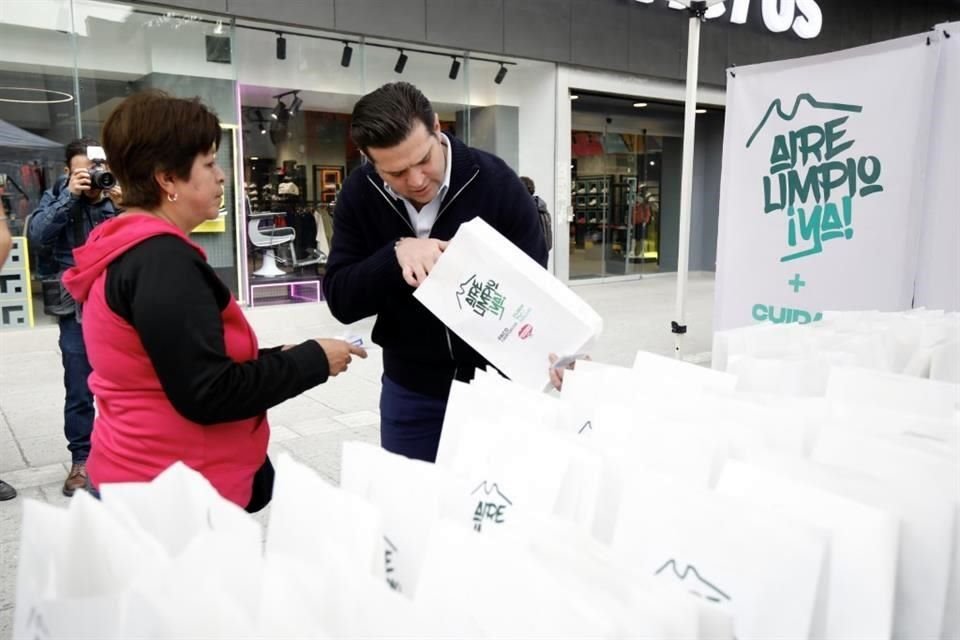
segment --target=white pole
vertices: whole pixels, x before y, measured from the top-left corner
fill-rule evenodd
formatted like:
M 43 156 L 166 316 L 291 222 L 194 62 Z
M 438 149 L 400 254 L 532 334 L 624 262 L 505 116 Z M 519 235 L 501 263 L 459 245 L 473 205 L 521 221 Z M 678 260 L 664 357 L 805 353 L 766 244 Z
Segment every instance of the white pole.
M 671 326 L 675 337 L 675 357 L 679 359 L 681 355 L 681 341 L 686 330 L 685 315 L 686 290 L 688 274 L 688 262 L 692 192 L 692 186 L 698 77 L 699 47 L 701 16 L 692 10 L 689 21 L 686 81 L 685 114 L 684 121 L 678 250 L 677 288 L 676 295 L 675 319 Z

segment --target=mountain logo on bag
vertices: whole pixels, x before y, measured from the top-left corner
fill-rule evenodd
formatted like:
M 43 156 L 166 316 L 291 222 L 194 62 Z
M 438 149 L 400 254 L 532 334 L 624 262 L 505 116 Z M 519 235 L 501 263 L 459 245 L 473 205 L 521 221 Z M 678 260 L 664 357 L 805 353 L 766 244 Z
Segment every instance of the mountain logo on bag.
M 687 564 L 683 572 L 679 571 L 675 559 L 671 558 L 654 573 L 658 576 L 669 568 L 672 575 L 678 580 L 683 583 L 690 593 L 715 603 L 722 603 L 731 600 L 731 597 L 701 576 L 695 566 Z
M 384 536 L 385 548 L 385 566 L 386 580 L 389 587 L 395 591 L 402 592 L 401 585 L 392 574 L 396 571 L 393 563 L 394 557 L 397 553 L 398 549 L 388 537 Z
M 512 501 L 502 493 L 497 483 L 490 483 L 484 481 L 470 493 L 474 495 L 482 491 L 473 515 L 474 530 L 480 532 L 484 523 L 502 524 L 504 520 L 506 507 L 512 506 Z
M 483 318 L 488 312 L 497 319 L 502 319 L 505 310 L 504 307 L 506 300 L 505 296 L 499 291 L 499 283 L 491 279 L 484 282 L 474 274 L 460 284 L 456 296 L 459 309 L 463 310 L 465 303 L 472 311 Z

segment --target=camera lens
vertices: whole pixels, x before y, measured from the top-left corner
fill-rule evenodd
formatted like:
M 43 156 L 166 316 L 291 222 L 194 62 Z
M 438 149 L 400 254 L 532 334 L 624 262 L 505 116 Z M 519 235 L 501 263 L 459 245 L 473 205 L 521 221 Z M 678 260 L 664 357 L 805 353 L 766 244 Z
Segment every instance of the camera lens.
M 112 173 L 108 171 L 100 169 L 95 169 L 90 175 L 92 187 L 98 189 L 110 189 L 116 185 L 116 180 Z

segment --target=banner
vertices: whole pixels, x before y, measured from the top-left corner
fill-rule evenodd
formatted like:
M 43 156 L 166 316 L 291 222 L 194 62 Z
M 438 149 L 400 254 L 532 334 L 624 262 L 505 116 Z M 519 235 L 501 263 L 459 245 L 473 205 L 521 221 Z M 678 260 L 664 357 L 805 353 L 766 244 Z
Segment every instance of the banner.
M 926 196 L 915 300 L 915 306 L 960 311 L 960 193 L 960 21 L 936 26 L 935 32 L 942 38 L 940 59 L 932 102 L 931 137 L 927 176 Z
M 932 32 L 820 56 L 735 68 L 728 76 L 718 241 L 714 331 L 720 331 L 759 322 L 806 323 L 820 319 L 822 310 L 895 310 L 911 308 L 917 269 L 933 83 L 941 39 Z

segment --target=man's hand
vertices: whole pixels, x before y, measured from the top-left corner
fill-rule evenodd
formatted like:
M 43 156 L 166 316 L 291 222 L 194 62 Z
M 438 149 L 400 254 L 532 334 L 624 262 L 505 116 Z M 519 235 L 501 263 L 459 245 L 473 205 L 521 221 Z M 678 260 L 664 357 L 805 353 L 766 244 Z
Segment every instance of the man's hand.
M 122 199 L 123 196 L 121 186 L 117 183 L 106 192 L 107 197 L 113 202 L 115 206 L 122 207 L 123 200 Z
M 366 358 L 367 354 L 366 350 L 360 347 L 352 345 L 342 340 L 332 339 L 316 339 L 316 341 L 323 349 L 326 355 L 329 366 L 329 375 L 332 377 L 346 370 L 348 365 L 352 360 L 352 355 L 356 355 L 362 358 Z
M 76 197 L 80 196 L 91 188 L 90 175 L 88 169 L 77 169 L 71 172 L 67 186 L 68 191 Z
M 554 365 L 561 359 L 556 354 L 550 353 L 548 357 L 550 365 L 549 372 L 550 380 L 553 387 L 558 391 L 562 390 L 562 386 L 564 371 L 566 369 L 573 370 L 575 366 L 575 362 L 571 362 L 565 368 L 558 368 Z M 592 360 L 588 354 L 583 359 L 588 360 Z
M 397 260 L 402 269 L 404 279 L 411 287 L 419 287 L 432 269 L 442 253 L 447 248 L 448 242 L 430 238 L 423 239 L 415 238 L 404 238 L 398 242 L 395 248 Z

